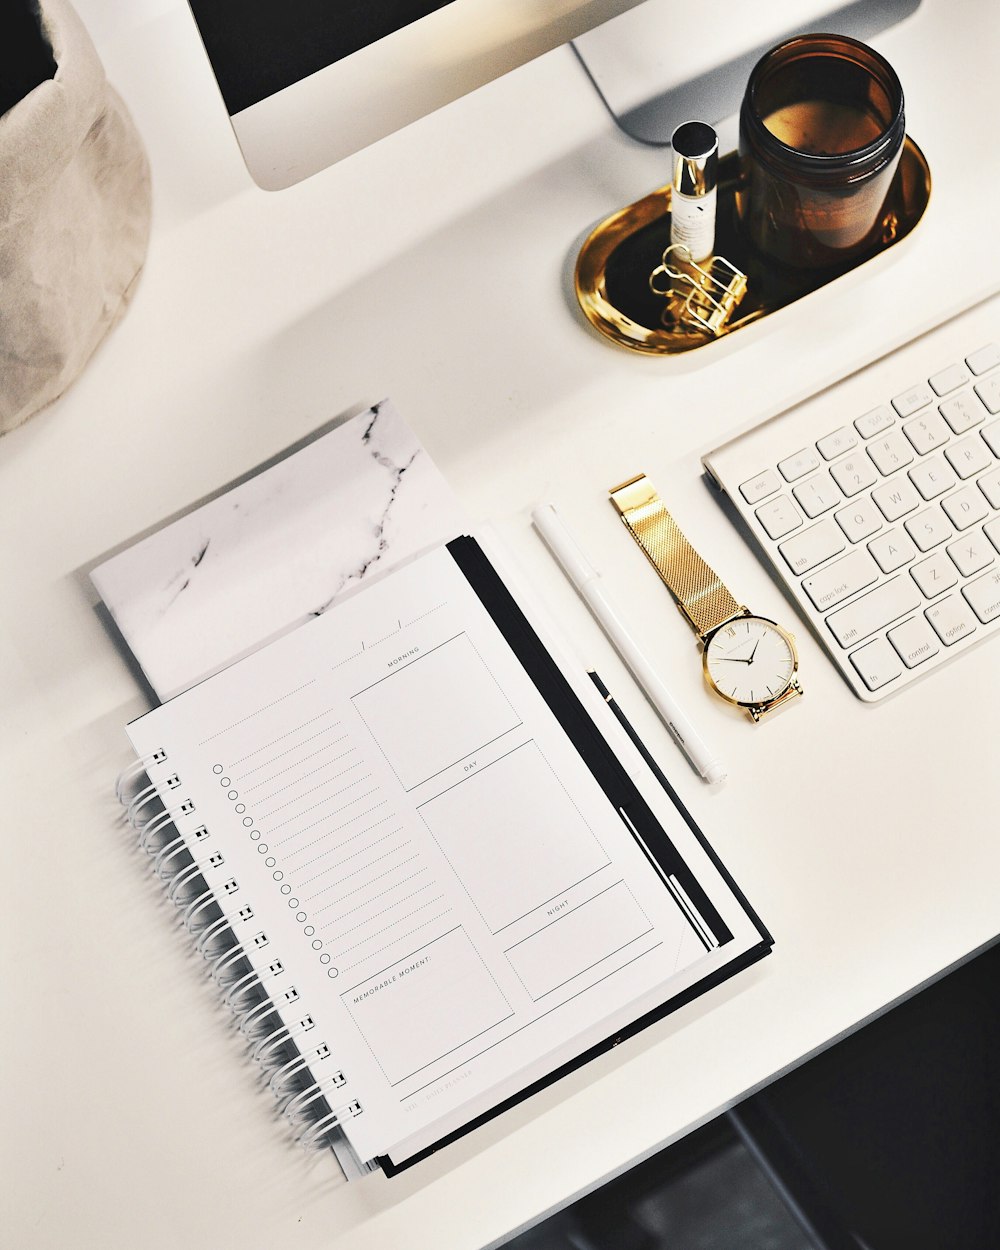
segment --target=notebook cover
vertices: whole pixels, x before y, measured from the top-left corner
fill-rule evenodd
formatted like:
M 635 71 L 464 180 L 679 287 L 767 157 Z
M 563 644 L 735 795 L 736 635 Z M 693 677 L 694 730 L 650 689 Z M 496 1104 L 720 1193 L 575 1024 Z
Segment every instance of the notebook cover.
M 329 607 L 336 600 L 411 556 L 447 540 L 465 528 L 462 510 L 443 476 L 389 401 L 382 401 L 206 501 L 93 568 L 91 578 L 156 697 L 164 701 Z

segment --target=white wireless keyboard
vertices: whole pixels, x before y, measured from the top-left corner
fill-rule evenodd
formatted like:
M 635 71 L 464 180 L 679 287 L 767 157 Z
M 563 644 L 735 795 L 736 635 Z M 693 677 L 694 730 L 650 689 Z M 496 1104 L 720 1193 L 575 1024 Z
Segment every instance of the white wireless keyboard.
M 878 700 L 1000 630 L 1000 296 L 994 296 L 805 402 L 705 456 L 705 468 L 732 501 L 853 690 L 865 701 Z

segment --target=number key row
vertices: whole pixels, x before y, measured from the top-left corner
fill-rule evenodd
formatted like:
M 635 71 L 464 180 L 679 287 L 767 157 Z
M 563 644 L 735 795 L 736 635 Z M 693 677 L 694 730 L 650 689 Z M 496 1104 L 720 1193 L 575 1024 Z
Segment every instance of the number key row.
M 925 458 L 902 475 L 873 487 L 870 496 L 882 517 L 890 524 L 916 511 L 922 505 L 948 494 L 960 479 L 966 483 L 942 502 L 955 529 L 965 529 L 983 519 L 989 508 L 1000 509 L 1000 471 L 983 441 L 972 439 L 957 442 L 942 455 Z M 755 515 L 770 539 L 776 542 L 802 526 L 804 517 L 812 520 L 872 486 L 878 478 L 863 471 L 864 462 L 851 456 L 831 468 L 832 478 L 822 473 L 791 489 L 796 503 L 783 493 L 756 508 Z M 881 520 L 874 526 L 865 520 L 866 533 L 857 534 L 856 510 L 849 507 L 834 515 L 853 543 L 880 527 Z M 857 507 L 870 514 L 867 499 L 860 499 Z M 983 473 L 975 482 L 969 480 L 976 473 Z
M 953 435 L 962 436 L 983 422 L 986 414 L 1000 412 L 1000 374 L 977 385 L 974 391 L 951 396 L 934 411 L 923 413 L 894 430 L 895 418 L 887 407 L 875 409 L 854 421 L 858 431 L 868 442 L 864 454 L 847 455 L 857 448 L 858 440 L 852 428 L 844 426 L 816 442 L 816 448 L 825 461 L 833 461 L 830 471 L 844 495 L 849 497 L 871 487 L 875 480 L 871 464 L 886 478 L 913 462 L 913 452 L 922 457 L 945 446 Z M 778 463 L 779 474 L 769 468 L 743 483 L 739 489 L 751 507 L 775 494 L 784 483 L 799 482 L 819 467 L 820 462 L 811 448 L 804 448 Z M 990 457 L 975 439 L 966 439 L 945 451 L 959 476 L 965 478 L 981 470 Z M 1000 421 L 994 421 L 979 432 L 990 451 L 1000 457 Z M 886 437 L 871 442 L 881 433 Z

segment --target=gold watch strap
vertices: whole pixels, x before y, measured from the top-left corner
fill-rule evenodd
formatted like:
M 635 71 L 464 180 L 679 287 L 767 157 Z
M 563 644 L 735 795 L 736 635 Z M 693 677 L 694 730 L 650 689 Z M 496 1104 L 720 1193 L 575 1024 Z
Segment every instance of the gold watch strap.
M 714 571 L 694 549 L 679 528 L 646 476 L 641 474 L 610 490 L 610 496 L 624 523 L 676 599 L 680 608 L 701 639 L 728 619 L 747 611 L 733 597 Z

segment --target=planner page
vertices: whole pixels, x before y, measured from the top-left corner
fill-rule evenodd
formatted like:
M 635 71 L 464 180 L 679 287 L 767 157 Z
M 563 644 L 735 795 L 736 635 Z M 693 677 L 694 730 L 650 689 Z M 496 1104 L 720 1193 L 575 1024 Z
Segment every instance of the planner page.
M 666 983 L 687 984 L 719 955 L 717 938 L 681 889 L 655 869 L 624 814 L 610 802 L 447 549 L 439 549 L 393 572 L 318 618 L 133 722 L 128 733 L 158 787 L 244 947 L 265 976 L 284 1023 L 323 1081 L 327 1054 L 347 1079 L 327 1100 L 345 1107 L 345 1130 L 362 1160 L 431 1143 L 437 1133 L 580 1050 L 580 1039 L 607 1036 L 607 1023 L 635 1017 L 635 1004 L 659 1001 Z

